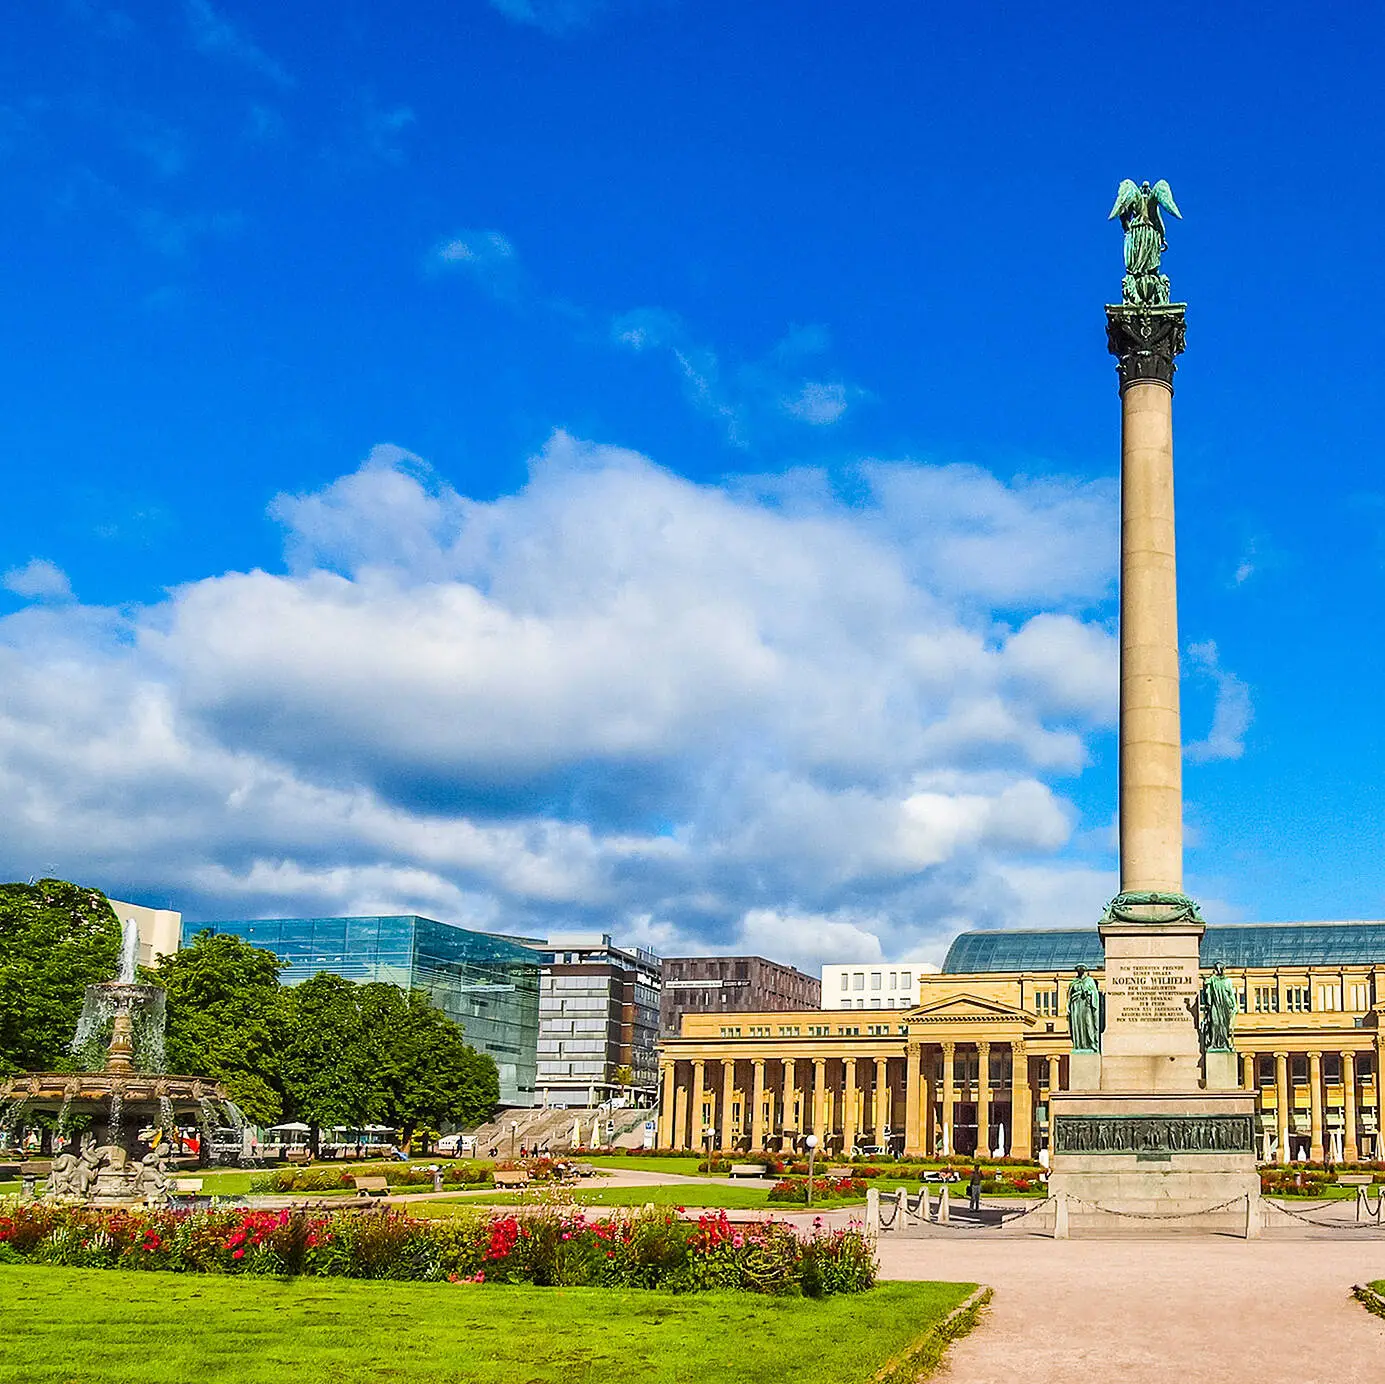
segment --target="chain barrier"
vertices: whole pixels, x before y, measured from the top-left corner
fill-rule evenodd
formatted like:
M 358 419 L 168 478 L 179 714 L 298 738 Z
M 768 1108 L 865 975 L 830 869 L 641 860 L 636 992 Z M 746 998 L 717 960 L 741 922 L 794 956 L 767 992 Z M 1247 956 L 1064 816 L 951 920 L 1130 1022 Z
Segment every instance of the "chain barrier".
M 1375 1232 L 1379 1233 L 1385 1231 L 1385 1227 L 1375 1223 L 1365 1223 L 1342 1221 L 1328 1221 L 1312 1220 L 1307 1216 L 1277 1203 L 1266 1200 L 1265 1204 L 1291 1218 L 1312 1226 L 1325 1229 Z M 1325 1202 L 1316 1207 L 1307 1208 L 1311 1210 L 1320 1210 L 1335 1203 Z
M 951 1220 L 943 1221 L 937 1219 L 936 1215 L 921 1217 L 919 1213 L 922 1197 L 913 1198 L 911 1207 L 906 1194 L 906 1213 L 913 1218 L 919 1228 L 965 1231 L 986 1230 L 998 1230 L 1054 1206 L 1054 1198 L 1048 1197 L 1021 1211 L 1006 1213 L 1002 1208 L 999 1221 L 971 1221 L 964 1218 L 955 1222 Z M 896 1198 L 890 1197 L 891 1215 L 885 1219 L 885 1198 L 880 1201 L 880 1226 L 882 1230 L 892 1228 L 898 1218 L 900 1204 Z
M 1185 1213 L 1138 1213 L 1117 1211 L 1069 1194 L 1068 1199 L 1071 1204 L 1118 1218 L 1148 1221 L 1166 1221 L 1198 1218 L 1237 1206 L 1244 1206 L 1246 1199 L 1244 1195 L 1237 1196 L 1219 1204 Z

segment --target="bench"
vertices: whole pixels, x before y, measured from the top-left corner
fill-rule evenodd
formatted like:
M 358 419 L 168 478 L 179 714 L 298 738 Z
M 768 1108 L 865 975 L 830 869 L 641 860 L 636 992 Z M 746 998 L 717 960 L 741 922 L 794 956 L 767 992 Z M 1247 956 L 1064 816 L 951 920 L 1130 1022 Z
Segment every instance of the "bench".
M 766 1176 L 766 1169 L 764 1165 L 757 1163 L 732 1163 L 728 1171 L 729 1178 L 748 1177 L 761 1178 Z
M 40 1179 L 47 1178 L 51 1171 L 52 1159 L 27 1160 L 20 1165 L 20 1173 L 22 1177 L 27 1178 L 31 1177 Z
M 1370 1173 L 1360 1174 L 1344 1173 L 1337 1176 L 1335 1185 L 1350 1187 L 1368 1187 L 1372 1185 L 1375 1177 Z
M 581 1162 L 571 1164 L 571 1170 L 574 1175 L 581 1178 L 589 1178 L 595 1176 L 596 1172 L 595 1166 L 589 1163 Z
M 194 1195 L 199 1194 L 203 1191 L 204 1182 L 202 1178 L 174 1178 L 172 1182 L 172 1192 L 177 1195 Z
M 522 1187 L 529 1185 L 530 1179 L 528 1172 L 522 1170 L 516 1171 L 505 1171 L 497 1170 L 494 1174 L 494 1180 L 497 1188 Z
M 389 1188 L 387 1178 L 383 1176 L 355 1176 L 353 1180 L 356 1191 L 360 1194 L 368 1196 L 383 1196 L 388 1194 Z
M 312 1162 L 312 1153 L 308 1150 L 290 1150 L 283 1153 L 284 1160 L 289 1163 L 302 1166 L 306 1166 Z

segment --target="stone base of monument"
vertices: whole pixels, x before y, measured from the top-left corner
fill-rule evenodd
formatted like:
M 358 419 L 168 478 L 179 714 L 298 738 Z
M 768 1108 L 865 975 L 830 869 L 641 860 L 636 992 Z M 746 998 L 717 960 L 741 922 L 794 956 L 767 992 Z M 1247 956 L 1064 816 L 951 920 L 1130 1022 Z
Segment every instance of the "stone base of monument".
M 1188 1093 L 1074 1092 L 1053 1095 L 1050 1194 L 1066 1196 L 1072 1233 L 1245 1233 L 1247 1197 L 1258 1204 L 1261 1189 L 1253 1147 L 1254 1095 L 1248 1092 L 1202 1090 Z

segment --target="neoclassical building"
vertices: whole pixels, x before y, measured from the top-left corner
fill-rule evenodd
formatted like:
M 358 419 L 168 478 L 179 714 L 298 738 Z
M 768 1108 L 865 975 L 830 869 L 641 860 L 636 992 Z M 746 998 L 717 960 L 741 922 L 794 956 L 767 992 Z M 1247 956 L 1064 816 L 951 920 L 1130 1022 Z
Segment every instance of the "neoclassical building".
M 658 1143 L 662 1148 L 785 1149 L 801 1136 L 814 1132 L 830 1152 L 871 1144 L 917 1154 L 1001 1149 L 1015 1156 L 1033 1156 L 1047 1146 L 1049 1096 L 1067 1081 L 1066 988 L 1081 963 L 1102 983 L 1103 947 L 1094 929 L 1040 932 L 967 932 L 956 937 L 940 973 L 920 977 L 919 1003 L 907 1010 L 841 1008 L 793 1012 L 685 1015 L 678 1035 L 662 1040 Z M 1385 921 L 1208 926 L 1200 947 L 1203 968 L 1222 962 L 1240 994 L 1234 1039 L 1243 1087 L 1257 1093 L 1258 1148 L 1265 1161 L 1380 1159 L 1379 1073 L 1385 1053 Z

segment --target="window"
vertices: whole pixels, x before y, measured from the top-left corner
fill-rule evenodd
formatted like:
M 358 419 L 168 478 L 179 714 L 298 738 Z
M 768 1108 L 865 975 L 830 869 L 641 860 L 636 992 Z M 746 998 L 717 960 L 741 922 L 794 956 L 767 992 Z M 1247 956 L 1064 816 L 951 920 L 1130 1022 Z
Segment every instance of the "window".
M 1349 988 L 1351 1010 L 1357 1012 L 1363 1012 L 1369 1008 L 1369 986 L 1365 983 L 1352 983 Z
M 1307 1012 L 1311 1011 L 1310 994 L 1310 986 L 1306 985 L 1293 985 L 1285 987 L 1285 1007 L 1288 1012 Z
M 749 1036 L 754 1037 L 769 1037 L 771 1032 L 769 1026 L 751 1026 L 749 1030 Z
M 878 998 L 871 998 L 870 1007 L 874 1009 L 878 1009 L 881 1008 L 881 1000 Z
M 1340 1053 L 1324 1053 L 1323 1058 L 1323 1073 L 1326 1080 L 1330 1083 L 1340 1083 L 1342 1078 Z
M 890 991 L 894 991 L 897 987 L 897 973 L 893 971 L 889 973 L 889 982 L 888 987 Z
M 723 1026 L 720 1030 L 720 1036 L 724 1038 L 736 1038 L 740 1037 L 742 1032 L 740 1027 L 733 1027 Z
M 849 975 L 845 970 L 841 974 L 841 990 L 846 992 L 849 988 Z
M 840 1036 L 860 1036 L 860 1026 L 844 1026 L 839 1028 L 838 1032 Z
M 853 974 L 853 990 L 863 990 L 865 985 L 865 976 L 864 972 L 857 972 Z
M 1339 994 L 1337 984 L 1319 986 L 1318 1008 L 1323 1011 L 1337 1011 Z
M 911 972 L 907 971 L 903 971 L 900 975 L 900 987 L 907 990 L 912 988 Z
M 873 971 L 870 975 L 870 989 L 873 991 L 880 991 L 882 984 L 882 973 Z
M 1272 986 L 1256 986 L 1254 992 L 1254 1011 L 1258 1013 L 1271 1013 L 1278 1012 L 1279 1007 L 1277 990 Z
M 780 1037 L 796 1037 L 800 1036 L 800 1030 L 799 1026 L 781 1026 L 777 1029 Z
M 889 1025 L 885 1024 L 868 1024 L 866 1031 L 869 1036 L 886 1036 L 889 1032 Z
M 830 1033 L 830 1026 L 819 1024 L 808 1026 L 808 1036 L 828 1036 Z
M 1039 1015 L 1045 1017 L 1056 1017 L 1058 1005 L 1056 989 L 1049 989 L 1037 990 L 1033 995 L 1035 1012 Z

